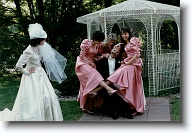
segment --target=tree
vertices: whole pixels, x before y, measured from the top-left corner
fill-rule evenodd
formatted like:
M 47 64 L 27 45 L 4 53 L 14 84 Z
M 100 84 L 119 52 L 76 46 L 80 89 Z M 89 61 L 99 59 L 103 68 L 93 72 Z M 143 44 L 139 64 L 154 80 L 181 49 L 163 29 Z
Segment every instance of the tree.
M 161 48 L 164 49 L 172 49 L 177 50 L 179 49 L 178 38 L 178 32 L 176 23 L 173 21 L 167 20 L 166 22 L 165 20 L 163 24 L 162 25 L 160 33 L 161 31 Z
M 36 0 L 39 13 L 39 17 L 38 15 L 39 19 L 38 17 L 39 21 L 44 28 L 45 26 L 45 22 L 44 18 L 45 18 L 44 12 L 45 8 L 44 10 L 43 0 Z
M 104 0 L 105 5 L 105 9 L 106 7 L 110 7 L 112 5 L 112 1 L 114 0 Z
M 167 4 L 177 6 L 179 7 L 180 5 L 180 0 L 148 0 L 151 1 L 160 3 Z
M 35 18 L 35 12 L 34 5 L 32 0 L 27 0 L 28 5 L 30 14 L 30 18 L 33 19 Z

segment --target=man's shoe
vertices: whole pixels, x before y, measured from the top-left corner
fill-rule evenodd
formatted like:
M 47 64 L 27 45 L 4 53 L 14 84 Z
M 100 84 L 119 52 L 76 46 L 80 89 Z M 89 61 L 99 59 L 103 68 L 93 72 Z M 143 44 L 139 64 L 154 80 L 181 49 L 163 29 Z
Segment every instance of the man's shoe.
M 119 115 L 119 112 L 118 111 L 114 111 L 112 115 L 112 117 L 114 120 L 118 119 Z
M 129 113 L 125 113 L 125 117 L 128 119 L 133 119 L 133 116 Z

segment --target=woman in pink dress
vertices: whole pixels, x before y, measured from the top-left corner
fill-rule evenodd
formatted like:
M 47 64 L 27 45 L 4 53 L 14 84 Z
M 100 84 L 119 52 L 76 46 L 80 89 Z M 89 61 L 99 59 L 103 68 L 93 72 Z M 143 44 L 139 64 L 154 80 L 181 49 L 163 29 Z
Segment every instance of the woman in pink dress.
M 99 85 L 106 89 L 107 91 L 110 95 L 116 92 L 116 90 L 114 90 L 105 83 L 103 78 L 100 74 L 96 69 L 96 64 L 95 66 L 94 60 L 98 60 L 96 58 L 96 56 L 102 48 L 102 44 L 101 44 L 105 37 L 103 32 L 97 31 L 93 33 L 92 40 L 87 39 L 83 40 L 80 47 L 81 49 L 80 54 L 77 58 L 75 70 L 76 72 L 76 74 L 80 82 L 80 88 L 77 101 L 81 102 L 80 103 L 80 108 L 85 111 L 90 112 L 90 111 L 86 106 L 85 104 L 87 99 L 87 94 L 90 92 Z
M 120 88 L 117 92 L 117 94 L 121 96 L 124 100 L 130 104 L 132 108 L 136 110 L 136 113 L 143 113 L 144 111 L 144 103 L 145 105 L 144 98 L 143 83 L 141 73 L 142 75 L 142 61 L 140 57 L 140 48 L 141 44 L 138 38 L 134 37 L 129 29 L 123 28 L 121 32 L 121 37 L 122 41 L 125 45 L 125 47 L 124 49 L 126 53 L 127 57 L 123 60 L 121 65 L 112 75 L 107 78 L 107 82 L 106 82 L 109 86 L 111 83 L 115 83 L 120 86 Z

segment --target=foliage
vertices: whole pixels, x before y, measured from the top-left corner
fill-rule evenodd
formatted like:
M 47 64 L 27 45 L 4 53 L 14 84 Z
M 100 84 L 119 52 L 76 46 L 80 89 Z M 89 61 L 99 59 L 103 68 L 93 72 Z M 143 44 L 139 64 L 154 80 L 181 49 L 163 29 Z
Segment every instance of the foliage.
M 166 20 L 162 25 L 160 33 L 161 35 L 161 48 L 164 49 L 172 49 L 177 50 L 179 49 L 178 40 L 178 35 L 177 26 L 175 22 L 173 21 Z
M 0 47 L 2 47 L 4 48 L 1 48 L 0 55 L 1 62 L 0 65 L 1 71 L 6 72 L 6 69 L 13 69 L 15 66 L 17 60 L 22 52 L 23 48 L 24 50 L 23 44 L 24 46 L 23 41 L 24 43 L 25 39 L 21 37 L 23 36 L 15 35 L 10 35 L 8 39 L 8 37 L 5 38 L 6 34 L 3 39 L 0 42 L 4 44 L 5 45 L 1 46 Z M 20 39 L 17 38 L 19 37 Z
M 158 93 L 158 96 L 168 96 L 179 93 L 180 91 L 180 87 L 175 87 L 177 88 L 173 88 L 168 90 L 163 90 Z
M 180 0 L 168 0 L 170 1 L 166 0 L 148 0 L 150 1 L 157 2 L 161 3 L 166 4 L 177 6 L 179 7 L 180 5 Z
M 54 83 L 53 86 L 63 93 L 63 95 L 67 96 L 76 95 L 78 94 L 79 88 L 79 84 L 80 84 L 75 72 L 75 68 L 76 58 L 75 59 L 72 55 L 72 53 L 68 53 L 66 56 L 67 60 L 67 64 L 65 70 L 64 70 L 67 76 L 67 78 L 64 82 L 60 84 Z
M 15 20 L 14 15 L 10 15 L 13 14 L 14 14 L 14 10 L 12 9 L 1 6 L 0 7 L 0 18 L 1 22 L 0 29 L 0 73 L 4 73 L 7 72 L 6 69 L 13 69 L 15 65 L 18 58 L 19 58 L 20 54 L 24 48 L 25 45 L 29 43 L 23 35 L 19 28 L 19 26 Z

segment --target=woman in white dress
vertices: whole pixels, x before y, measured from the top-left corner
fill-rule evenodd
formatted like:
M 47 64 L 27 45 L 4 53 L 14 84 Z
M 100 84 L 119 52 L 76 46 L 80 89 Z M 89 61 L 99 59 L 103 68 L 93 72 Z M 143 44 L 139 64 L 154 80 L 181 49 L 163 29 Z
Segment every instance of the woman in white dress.
M 16 69 L 20 71 L 23 74 L 21 80 L 20 85 L 17 96 L 15 102 L 11 111 L 7 108 L 0 112 L 0 120 L 3 121 L 63 121 L 63 117 L 60 105 L 58 99 L 50 82 L 49 79 L 60 83 L 67 78 L 64 72 L 64 70 L 67 60 L 55 50 L 47 43 L 45 41 L 47 35 L 43 28 L 40 24 L 35 23 L 29 25 L 29 33 L 31 42 L 29 46 L 24 50 L 18 61 L 16 65 Z M 46 69 L 46 73 L 41 65 L 42 60 L 44 64 Z M 26 63 L 26 67 L 24 69 L 23 67 Z

